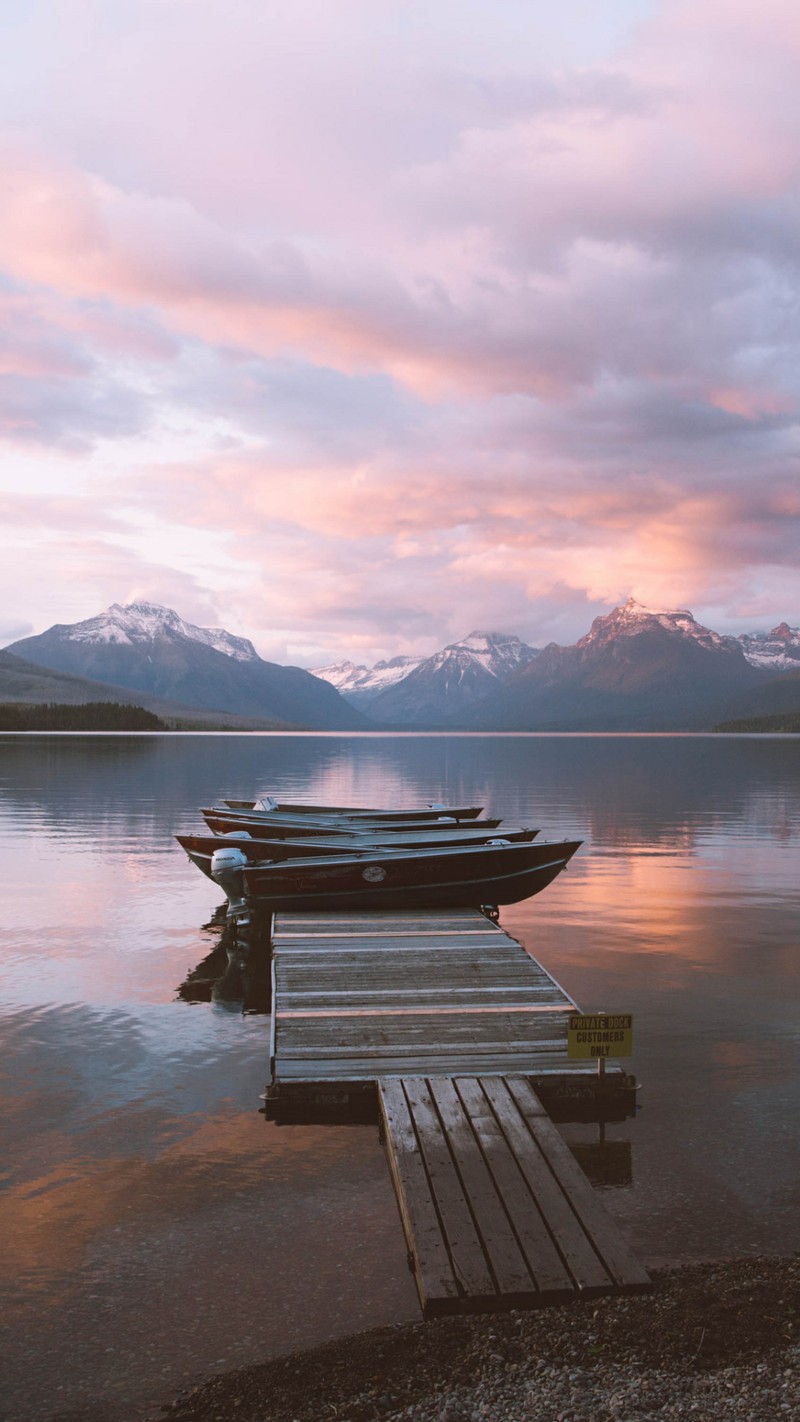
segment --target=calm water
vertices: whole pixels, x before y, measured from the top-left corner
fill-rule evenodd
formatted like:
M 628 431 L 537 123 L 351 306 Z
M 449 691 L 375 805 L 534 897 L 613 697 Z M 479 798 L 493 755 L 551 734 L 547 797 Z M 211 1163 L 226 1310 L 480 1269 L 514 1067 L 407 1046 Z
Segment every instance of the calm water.
M 539 897 L 503 912 L 502 920 L 585 1007 L 633 1010 L 641 1108 L 635 1119 L 610 1128 L 602 1151 L 595 1126 L 563 1128 L 590 1167 L 609 1176 L 605 1199 L 643 1260 L 651 1264 L 800 1248 L 800 742 L 761 737 L 196 737 L 0 737 L 0 845 L 2 852 L 0 1116 L 3 1134 L 0 1275 L 9 1418 L 108 1421 L 139 1417 L 206 1375 L 367 1327 L 419 1316 L 387 1168 L 374 1126 L 277 1127 L 258 1113 L 268 1058 L 267 1018 L 242 1009 L 258 1003 L 260 986 L 231 966 L 212 917 L 221 895 L 187 860 L 171 836 L 199 823 L 198 806 L 255 792 L 351 803 L 423 803 L 431 799 L 482 803 L 507 820 L 586 840 L 570 870 Z

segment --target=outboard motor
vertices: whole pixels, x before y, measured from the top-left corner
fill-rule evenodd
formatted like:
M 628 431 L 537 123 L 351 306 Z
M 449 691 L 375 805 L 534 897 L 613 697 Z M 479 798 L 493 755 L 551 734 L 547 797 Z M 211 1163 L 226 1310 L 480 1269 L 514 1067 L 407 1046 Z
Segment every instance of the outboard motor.
M 227 846 L 214 851 L 211 858 L 210 871 L 211 877 L 225 893 L 228 899 L 228 912 L 229 916 L 241 911 L 246 907 L 244 874 L 241 872 L 248 862 L 247 857 L 242 850 L 233 846 Z

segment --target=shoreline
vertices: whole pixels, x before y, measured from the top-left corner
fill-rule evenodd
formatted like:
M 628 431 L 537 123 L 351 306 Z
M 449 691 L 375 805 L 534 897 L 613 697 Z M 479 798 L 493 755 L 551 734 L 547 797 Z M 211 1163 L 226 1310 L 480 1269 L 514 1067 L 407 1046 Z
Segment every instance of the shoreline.
M 596 1298 L 538 1310 L 454 1316 L 377 1329 L 257 1365 L 217 1375 L 181 1394 L 146 1420 L 156 1422 L 319 1422 L 326 1417 L 345 1422 L 574 1422 L 618 1418 L 620 1422 L 690 1415 L 701 1422 L 730 1418 L 759 1422 L 800 1415 L 800 1258 L 750 1256 L 718 1262 L 684 1265 L 653 1272 L 653 1290 L 649 1294 Z

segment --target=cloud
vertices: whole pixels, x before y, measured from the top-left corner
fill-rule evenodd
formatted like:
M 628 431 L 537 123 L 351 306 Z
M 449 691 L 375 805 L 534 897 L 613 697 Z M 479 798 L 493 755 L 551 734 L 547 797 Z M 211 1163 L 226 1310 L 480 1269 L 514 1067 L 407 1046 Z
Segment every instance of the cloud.
M 613 21 L 577 0 L 559 11 L 515 2 L 443 4 L 436 27 L 417 5 L 309 0 L 267 12 L 245 0 L 196 6 L 123 4 L 114 19 L 93 0 L 50 16 L 26 11 L 9 37 L 11 82 L 3 106 L 0 260 L 4 316 L 2 430 L 8 440 L 80 464 L 91 585 L 121 600 L 92 536 L 102 509 L 135 566 L 147 517 L 159 517 L 163 532 L 152 580 L 197 604 L 211 586 L 259 646 L 321 648 L 342 640 L 390 652 L 457 635 L 486 618 L 537 641 L 567 616 L 577 637 L 593 612 L 633 591 L 647 601 L 762 607 L 762 588 L 776 589 L 775 616 L 795 618 L 800 324 L 796 232 L 800 203 L 795 72 L 800 38 L 794 5 L 768 0 L 754 13 L 742 0 L 620 4 Z M 170 542 L 180 577 L 173 586 L 167 571 Z M 213 531 L 216 567 L 201 539 Z

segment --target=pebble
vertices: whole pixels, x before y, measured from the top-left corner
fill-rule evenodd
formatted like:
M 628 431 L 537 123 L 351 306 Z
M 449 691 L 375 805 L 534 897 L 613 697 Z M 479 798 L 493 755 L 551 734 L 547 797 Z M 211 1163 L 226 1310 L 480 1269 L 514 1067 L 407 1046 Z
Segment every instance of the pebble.
M 345 1366 L 335 1391 L 330 1373 L 321 1374 L 300 1402 L 296 1392 L 282 1401 L 262 1381 L 249 1393 L 244 1385 L 228 1386 L 228 1397 L 246 1402 L 236 1413 L 242 1422 L 382 1422 L 687 1422 L 775 1422 L 776 1417 L 800 1417 L 800 1359 L 795 1320 L 800 1319 L 800 1262 L 778 1260 L 769 1265 L 745 1261 L 668 1278 L 659 1293 L 639 1299 L 608 1300 L 591 1311 L 572 1307 L 510 1318 L 506 1329 L 479 1319 L 453 1328 L 417 1327 L 405 1372 L 380 1373 L 380 1335 L 375 1336 L 374 1371 L 365 1368 L 357 1378 Z M 176 1403 L 179 1422 L 213 1422 L 220 1395 L 201 1391 Z M 771 1288 L 762 1288 L 761 1270 L 772 1268 Z

